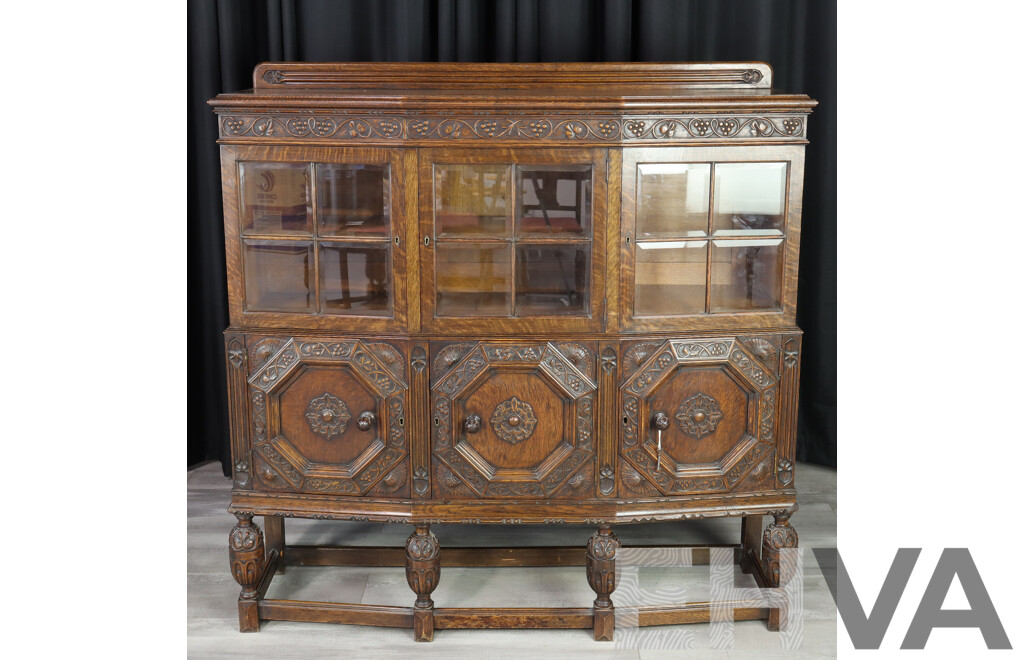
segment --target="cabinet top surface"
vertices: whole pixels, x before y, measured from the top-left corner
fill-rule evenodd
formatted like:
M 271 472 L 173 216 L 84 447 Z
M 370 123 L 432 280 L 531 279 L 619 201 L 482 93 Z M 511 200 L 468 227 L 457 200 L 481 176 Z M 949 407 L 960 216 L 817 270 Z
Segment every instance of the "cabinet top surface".
M 772 89 L 772 69 L 767 63 L 516 63 L 260 63 L 253 71 L 253 90 L 219 95 L 209 103 L 218 108 L 265 107 L 367 107 L 405 109 L 441 107 L 476 107 L 507 110 L 538 108 L 618 111 L 643 110 L 660 107 L 690 109 L 704 108 L 720 110 L 755 108 L 808 112 L 817 103 L 806 95 L 784 93 Z

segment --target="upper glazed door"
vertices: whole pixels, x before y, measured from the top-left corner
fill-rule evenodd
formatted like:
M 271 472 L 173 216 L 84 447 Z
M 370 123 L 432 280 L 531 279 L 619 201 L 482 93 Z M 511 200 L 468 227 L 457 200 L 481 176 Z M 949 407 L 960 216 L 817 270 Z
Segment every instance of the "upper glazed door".
M 803 146 L 770 146 L 748 147 L 652 148 L 624 149 L 621 240 L 623 323 L 627 331 L 687 330 L 738 327 L 780 327 L 795 324 L 797 274 L 802 186 Z
M 422 244 L 422 324 L 425 329 L 447 332 L 528 332 L 559 331 L 576 332 L 600 330 L 604 318 L 606 151 L 594 149 L 555 150 L 515 149 L 424 149 L 419 155 L 420 229 Z
M 407 325 L 407 288 L 401 282 L 406 272 L 407 221 L 406 176 L 402 153 L 396 149 L 320 147 L 225 147 L 222 153 L 231 322 L 248 326 L 332 329 L 351 331 L 403 330 Z

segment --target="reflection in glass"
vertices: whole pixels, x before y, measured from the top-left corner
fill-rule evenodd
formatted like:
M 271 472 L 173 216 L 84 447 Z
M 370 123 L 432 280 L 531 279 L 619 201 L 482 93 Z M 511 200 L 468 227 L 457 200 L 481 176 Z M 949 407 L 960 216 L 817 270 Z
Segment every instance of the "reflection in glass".
M 589 293 L 590 249 L 589 244 L 568 244 L 564 245 L 550 244 L 534 245 L 519 243 L 516 248 L 516 283 L 515 316 L 519 317 L 535 315 L 577 315 L 589 313 Z
M 707 163 L 684 164 L 680 163 L 642 163 L 638 165 L 637 218 L 637 238 L 649 237 L 676 238 L 707 236 L 711 165 Z
M 511 269 L 509 244 L 446 244 L 438 242 L 435 251 L 435 276 L 437 296 L 436 316 L 500 315 L 507 316 L 511 314 Z
M 490 165 L 434 164 L 435 227 L 437 236 L 483 236 L 506 237 L 510 235 L 508 219 L 510 215 L 509 197 L 510 167 L 506 165 Z
M 517 236 L 528 235 L 563 235 L 589 237 L 591 233 L 591 164 L 576 165 L 522 166 L 517 168 L 519 191 L 517 226 Z
M 780 263 L 782 239 L 766 239 L 762 240 L 733 240 L 713 241 L 711 273 L 711 311 L 715 312 L 778 309 L 781 294 Z
M 246 307 L 249 311 L 314 312 L 314 290 L 310 277 L 313 262 L 312 243 L 307 241 L 288 241 L 244 240 L 245 300 Z
M 308 182 L 308 167 L 304 164 L 239 162 L 242 197 L 241 213 L 243 234 L 311 234 L 310 220 L 312 215 Z
M 635 289 L 634 316 L 655 316 L 697 314 L 705 312 L 707 253 L 707 240 L 651 243 L 638 242 L 635 269 Z
M 713 227 L 716 236 L 721 236 L 723 231 L 751 233 L 782 229 L 785 207 L 787 163 L 720 163 L 715 165 L 715 197 Z
M 316 168 L 318 208 L 318 232 L 320 236 L 387 237 L 389 232 L 389 201 L 388 165 L 333 164 L 317 164 Z
M 391 306 L 389 271 L 389 244 L 332 242 L 320 242 L 319 272 L 320 277 L 321 314 L 345 314 L 371 316 L 391 316 Z

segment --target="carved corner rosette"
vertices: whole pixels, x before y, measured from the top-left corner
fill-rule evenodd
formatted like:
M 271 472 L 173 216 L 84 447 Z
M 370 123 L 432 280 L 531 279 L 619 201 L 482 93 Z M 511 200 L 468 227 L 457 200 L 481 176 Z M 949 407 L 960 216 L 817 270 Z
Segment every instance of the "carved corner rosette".
M 501 439 L 513 445 L 526 440 L 532 436 L 537 424 L 537 419 L 532 406 L 514 396 L 497 405 L 489 421 L 496 435 Z
M 327 440 L 331 440 L 335 436 L 340 436 L 345 432 L 348 422 L 351 418 L 351 414 L 345 401 L 326 392 L 320 396 L 310 400 L 305 416 L 310 428 L 315 434 L 323 437 Z
M 683 401 L 680 405 L 675 416 L 681 431 L 686 435 L 699 439 L 714 433 L 723 416 L 718 403 L 714 398 L 703 393 L 697 393 Z

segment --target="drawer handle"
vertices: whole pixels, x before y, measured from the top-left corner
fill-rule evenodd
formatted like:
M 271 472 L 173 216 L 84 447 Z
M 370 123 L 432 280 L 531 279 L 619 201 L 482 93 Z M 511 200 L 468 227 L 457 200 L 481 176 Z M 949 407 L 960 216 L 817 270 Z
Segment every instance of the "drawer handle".
M 651 420 L 651 425 L 654 429 L 661 430 L 666 430 L 670 425 L 670 420 L 666 413 L 662 412 L 655 412 Z
M 467 416 L 464 422 L 464 428 L 467 433 L 477 433 L 480 429 L 482 420 L 480 416 L 474 413 Z
M 362 431 L 368 431 L 372 427 L 373 427 L 376 421 L 376 417 L 374 413 L 370 411 L 363 411 L 357 419 L 357 426 Z

